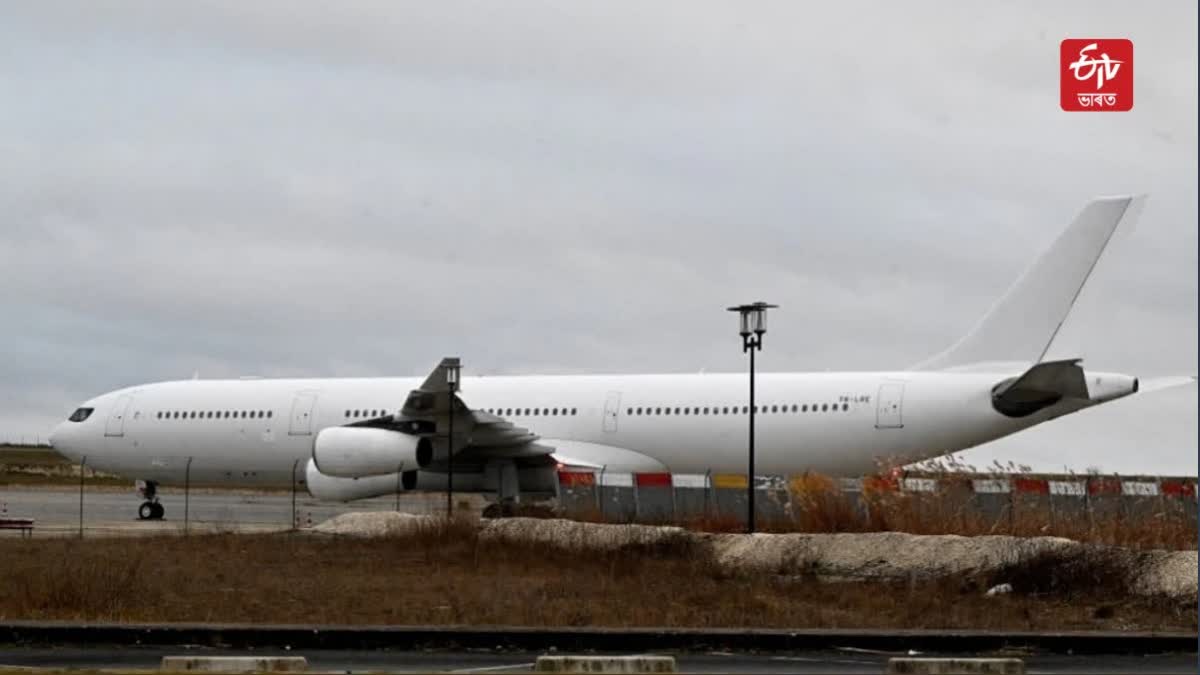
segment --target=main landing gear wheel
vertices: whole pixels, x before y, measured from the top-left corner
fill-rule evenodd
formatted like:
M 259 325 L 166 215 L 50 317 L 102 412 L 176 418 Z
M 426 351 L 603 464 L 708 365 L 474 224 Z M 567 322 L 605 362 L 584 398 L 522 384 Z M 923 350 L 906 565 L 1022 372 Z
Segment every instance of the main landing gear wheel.
M 154 502 L 146 501 L 141 504 L 138 511 L 138 516 L 140 520 L 161 520 L 166 512 L 164 508 L 159 502 Z

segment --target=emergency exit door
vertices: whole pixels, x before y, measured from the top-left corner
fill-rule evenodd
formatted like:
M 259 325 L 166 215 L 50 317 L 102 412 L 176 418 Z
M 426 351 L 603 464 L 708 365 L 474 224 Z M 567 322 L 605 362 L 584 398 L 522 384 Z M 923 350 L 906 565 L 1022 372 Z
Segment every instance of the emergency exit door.
M 124 436 L 124 431 L 125 419 L 131 406 L 132 399 L 132 395 L 121 395 L 115 402 L 106 421 L 105 430 L 105 436 L 112 437 L 119 437 Z
M 879 386 L 877 401 L 877 414 L 876 429 L 903 428 L 903 399 L 905 382 L 885 382 Z
M 289 435 L 297 436 L 312 435 L 313 417 L 317 395 L 310 393 L 301 393 L 295 395 L 292 406 L 289 428 Z
M 620 392 L 609 392 L 606 398 L 604 409 L 602 427 L 604 432 L 612 433 L 617 431 L 621 394 Z

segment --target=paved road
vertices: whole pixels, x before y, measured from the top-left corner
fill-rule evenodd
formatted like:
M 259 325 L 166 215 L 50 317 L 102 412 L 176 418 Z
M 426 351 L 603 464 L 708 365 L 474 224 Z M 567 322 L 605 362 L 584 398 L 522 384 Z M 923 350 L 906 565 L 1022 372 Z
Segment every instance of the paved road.
M 189 524 L 200 528 L 242 530 L 275 530 L 288 528 L 292 520 L 292 496 L 288 493 L 255 493 L 244 491 L 193 490 L 188 496 L 187 507 Z M 84 492 L 84 526 L 86 532 L 133 534 L 177 529 L 183 526 L 185 501 L 181 489 L 160 489 L 160 499 L 167 512 L 163 522 L 137 521 L 136 511 L 141 501 L 131 486 L 130 490 L 96 489 Z M 33 517 L 36 521 L 36 532 L 74 533 L 79 525 L 80 495 L 76 488 L 9 488 L 0 488 L 0 511 L 14 517 Z M 340 514 L 349 512 L 390 510 L 396 508 L 396 498 L 392 496 L 341 504 L 316 501 L 304 492 L 298 492 L 296 500 L 296 513 L 301 525 L 316 524 Z M 400 509 L 412 513 L 444 513 L 445 494 L 427 493 L 411 493 L 400 496 Z M 465 499 L 478 509 L 482 499 L 477 495 L 463 495 Z M 17 536 L 16 532 L 3 532 L 1 536 Z
M 198 648 L 36 648 L 0 647 L 0 665 L 79 668 L 156 668 L 164 655 L 301 655 L 308 658 L 311 671 L 349 673 L 370 671 L 403 672 L 517 672 L 530 670 L 537 655 L 519 652 L 393 651 L 327 651 L 313 650 L 293 652 L 278 650 L 233 651 Z M 890 654 L 845 651 L 773 655 L 729 653 L 677 654 L 680 671 L 692 673 L 866 673 L 877 675 L 883 672 Z M 1024 656 L 1030 674 L 1077 673 L 1115 674 L 1133 672 L 1151 674 L 1196 673 L 1196 654 L 1137 656 Z

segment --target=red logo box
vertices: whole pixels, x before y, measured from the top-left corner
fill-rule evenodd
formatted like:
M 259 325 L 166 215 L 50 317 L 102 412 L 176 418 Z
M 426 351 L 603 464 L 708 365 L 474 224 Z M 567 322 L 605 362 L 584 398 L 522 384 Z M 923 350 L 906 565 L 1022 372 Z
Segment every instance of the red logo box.
M 1086 111 L 1090 112 L 1129 111 L 1133 106 L 1133 42 L 1127 39 L 1090 38 L 1086 39 L 1064 39 L 1060 46 L 1060 104 L 1063 111 Z

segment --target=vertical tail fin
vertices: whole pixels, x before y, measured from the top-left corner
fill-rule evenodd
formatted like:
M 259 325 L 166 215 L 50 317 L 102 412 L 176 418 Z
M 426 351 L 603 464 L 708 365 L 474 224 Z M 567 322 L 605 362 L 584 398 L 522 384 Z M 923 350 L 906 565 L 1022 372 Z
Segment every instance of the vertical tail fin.
M 948 349 L 915 366 L 916 370 L 950 369 L 979 363 L 1000 361 L 1034 363 L 1042 359 L 1117 227 L 1123 223 L 1130 228 L 1141 210 L 1145 196 L 1100 197 L 1089 203 L 1050 247 L 1028 268 L 969 333 Z

